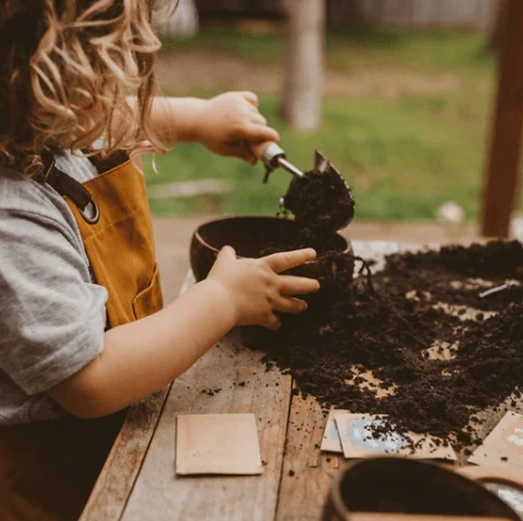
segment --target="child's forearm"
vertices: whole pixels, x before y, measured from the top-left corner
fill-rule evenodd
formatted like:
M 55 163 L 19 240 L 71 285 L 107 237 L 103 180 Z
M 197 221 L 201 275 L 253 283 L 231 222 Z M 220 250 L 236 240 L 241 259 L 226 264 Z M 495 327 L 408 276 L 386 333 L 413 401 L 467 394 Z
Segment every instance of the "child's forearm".
M 165 386 L 186 370 L 235 325 L 235 312 L 226 292 L 220 284 L 210 279 L 195 286 L 184 295 L 159 312 L 144 319 L 118 327 L 105 333 L 105 344 L 103 352 L 91 363 L 78 373 L 48 392 L 57 402 L 74 415 L 85 418 L 93 418 L 107 415 L 122 409 Z
M 257 163 L 257 156 L 249 145 L 279 140 L 279 133 L 268 125 L 266 118 L 258 112 L 258 98 L 253 92 L 228 92 L 209 99 L 156 97 L 152 103 L 150 127 L 165 147 L 181 142 L 197 142 L 212 152 L 221 156 L 238 157 L 253 165 Z M 116 116 L 114 123 L 116 130 L 127 123 Z M 136 99 L 128 98 L 128 105 L 136 107 Z
M 155 132 L 164 143 L 173 145 L 178 142 L 194 142 L 199 141 L 200 137 L 201 127 L 203 123 L 205 106 L 205 100 L 196 98 L 191 98 L 187 97 L 183 98 L 165 97 L 158 96 L 154 98 L 152 105 L 151 116 L 151 123 Z M 129 104 L 134 107 L 136 103 L 136 98 L 128 97 Z
M 174 144 L 178 142 L 196 142 L 200 140 L 202 127 L 204 123 L 204 113 L 206 100 L 195 98 L 186 98 L 156 97 L 153 102 L 151 116 L 153 127 L 160 137 L 168 144 Z

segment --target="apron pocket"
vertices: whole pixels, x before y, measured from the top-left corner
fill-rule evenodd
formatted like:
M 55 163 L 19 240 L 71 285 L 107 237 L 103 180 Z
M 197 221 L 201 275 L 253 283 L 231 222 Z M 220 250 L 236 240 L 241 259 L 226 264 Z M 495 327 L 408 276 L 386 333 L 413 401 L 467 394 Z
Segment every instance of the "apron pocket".
M 163 306 L 162 294 L 160 284 L 160 280 L 158 264 L 156 264 L 150 284 L 144 289 L 139 292 L 133 300 L 132 304 L 134 316 L 136 319 L 140 319 L 159 311 Z

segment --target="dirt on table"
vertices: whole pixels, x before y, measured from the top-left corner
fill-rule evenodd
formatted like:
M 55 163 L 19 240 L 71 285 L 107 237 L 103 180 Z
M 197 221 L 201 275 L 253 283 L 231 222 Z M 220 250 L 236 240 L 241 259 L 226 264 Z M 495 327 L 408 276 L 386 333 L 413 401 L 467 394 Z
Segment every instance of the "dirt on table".
M 277 333 L 256 328 L 248 331 L 248 344 L 254 348 L 269 349 L 264 361 L 270 366 L 275 363 L 283 370 L 289 370 L 302 393 L 314 395 L 327 409 L 332 406 L 353 412 L 386 414 L 399 428 L 452 440 L 457 449 L 477 442 L 471 422 L 482 422 L 476 414 L 490 406 L 496 406 L 512 395 L 515 399 L 521 396 L 523 372 L 523 284 L 523 245 L 518 242 L 495 241 L 484 245 L 448 246 L 436 251 L 396 254 L 387 257 L 384 269 L 372 275 L 366 262 L 347 253 L 332 251 L 319 256 L 321 291 L 308 297 L 309 309 L 301 315 L 283 316 L 282 327 Z M 507 280 L 514 280 L 514 286 L 482 299 L 479 293 L 502 284 Z M 315 230 L 304 224 L 304 236 Z M 354 263 L 360 270 L 354 277 Z

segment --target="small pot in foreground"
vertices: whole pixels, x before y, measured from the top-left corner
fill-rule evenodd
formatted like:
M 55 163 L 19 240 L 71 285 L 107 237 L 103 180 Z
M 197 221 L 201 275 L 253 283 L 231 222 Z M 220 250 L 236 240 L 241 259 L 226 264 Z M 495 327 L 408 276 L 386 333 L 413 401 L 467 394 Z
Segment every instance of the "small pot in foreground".
M 443 520 L 449 516 L 466 516 L 467 519 L 489 517 L 518 521 L 519 515 L 496 495 L 480 484 L 453 471 L 433 463 L 405 458 L 389 456 L 385 457 L 373 457 L 354 461 L 338 474 L 334 481 L 325 505 L 322 521 L 359 521 L 374 513 L 374 519 L 395 521 L 404 520 L 406 514 L 411 519 L 439 519 Z

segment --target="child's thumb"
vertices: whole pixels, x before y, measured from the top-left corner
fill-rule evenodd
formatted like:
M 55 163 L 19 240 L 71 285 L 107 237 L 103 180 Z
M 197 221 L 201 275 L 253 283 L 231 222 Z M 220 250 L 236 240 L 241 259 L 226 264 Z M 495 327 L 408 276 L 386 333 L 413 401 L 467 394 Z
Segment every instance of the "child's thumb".
M 223 247 L 220 251 L 218 255 L 217 260 L 229 260 L 236 259 L 236 254 L 235 249 L 228 245 Z

